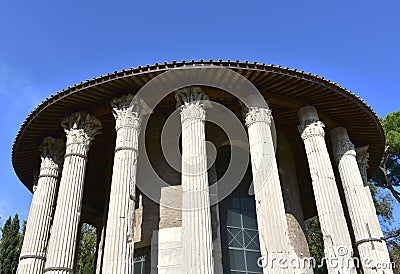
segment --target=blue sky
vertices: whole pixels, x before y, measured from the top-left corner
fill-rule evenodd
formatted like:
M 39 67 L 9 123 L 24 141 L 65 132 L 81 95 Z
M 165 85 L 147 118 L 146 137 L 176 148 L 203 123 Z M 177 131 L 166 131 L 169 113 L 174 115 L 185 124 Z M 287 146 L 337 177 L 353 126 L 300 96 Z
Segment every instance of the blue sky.
M 0 135 L 0 223 L 8 216 L 17 212 L 26 220 L 32 196 L 18 180 L 13 170 L 10 159 L 12 142 L 21 124 L 34 107 L 50 95 L 68 86 L 115 70 L 166 61 L 200 59 L 223 59 L 256 61 L 291 67 L 321 75 L 353 91 L 367 102 L 381 116 L 400 109 L 400 85 L 398 79 L 398 65 L 400 61 L 400 30 L 399 1 L 391 1 L 278 1 L 218 1 L 95 1 L 91 0 L 75 1 L 27 1 L 3 1 L 0 10 L 0 107 L 2 112 L 0 116 L 2 129 Z

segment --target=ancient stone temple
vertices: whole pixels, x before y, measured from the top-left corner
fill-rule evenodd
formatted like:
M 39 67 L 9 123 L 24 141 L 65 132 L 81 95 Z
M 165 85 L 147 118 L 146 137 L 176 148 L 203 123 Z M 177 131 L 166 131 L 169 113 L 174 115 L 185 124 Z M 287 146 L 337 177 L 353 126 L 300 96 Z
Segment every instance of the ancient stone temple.
M 305 233 L 304 220 L 318 215 L 321 227 L 328 273 L 392 273 L 388 252 L 376 214 L 367 181 L 377 168 L 384 149 L 384 133 L 375 113 L 356 95 L 336 84 L 316 75 L 278 66 L 245 62 L 201 61 L 165 63 L 119 71 L 77 84 L 52 95 L 31 112 L 21 127 L 13 146 L 12 160 L 17 175 L 33 196 L 18 268 L 18 274 L 47 273 L 75 273 L 80 227 L 85 223 L 95 226 L 97 233 L 95 273 L 111 274 L 176 273 L 314 273 Z

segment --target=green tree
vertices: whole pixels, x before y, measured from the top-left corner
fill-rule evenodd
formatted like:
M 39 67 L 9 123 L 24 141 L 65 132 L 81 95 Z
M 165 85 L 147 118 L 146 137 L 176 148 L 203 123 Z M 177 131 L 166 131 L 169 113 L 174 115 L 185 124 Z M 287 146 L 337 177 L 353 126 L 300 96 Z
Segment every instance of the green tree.
M 372 181 L 377 187 L 389 190 L 389 191 L 399 204 L 400 202 L 400 192 L 395 188 L 400 186 L 400 111 L 390 113 L 384 118 L 380 119 L 386 138 L 385 151 L 378 170 L 373 177 Z M 393 229 L 393 226 L 385 232 L 386 240 L 389 250 L 391 258 L 397 266 L 400 265 L 400 229 L 396 223 Z M 388 223 L 392 225 L 393 216 L 390 217 Z
M 379 192 L 379 188 L 375 185 L 373 183 L 369 183 L 369 186 L 373 200 L 377 215 L 381 217 L 381 220 L 385 223 L 392 224 L 393 222 L 393 204 L 395 201 L 391 195 L 390 193 L 383 194 Z
M 305 221 L 305 225 L 306 235 L 309 247 L 311 257 L 315 259 L 317 264 L 317 265 L 321 265 L 321 261 L 324 256 L 324 252 L 323 237 L 318 216 L 315 216 Z M 327 269 L 325 264 L 323 267 L 314 269 L 314 273 L 319 274 L 327 273 Z
M 78 252 L 77 269 L 77 273 L 82 274 L 92 274 L 94 270 L 95 257 L 96 253 L 96 229 L 92 226 L 88 224 L 84 223 L 82 226 L 80 234 L 80 239 Z
M 18 265 L 19 257 L 21 249 L 21 239 L 22 237 L 20 231 L 20 222 L 17 213 L 13 218 L 9 217 L 1 229 L 2 235 L 0 242 L 0 274 L 6 274 L 15 273 Z
M 399 111 L 388 114 L 384 119 L 380 119 L 386 136 L 386 144 L 384 154 L 378 170 L 373 178 L 373 183 L 377 186 L 389 190 L 395 199 L 400 203 L 400 192 L 394 188 L 400 186 L 400 111 Z

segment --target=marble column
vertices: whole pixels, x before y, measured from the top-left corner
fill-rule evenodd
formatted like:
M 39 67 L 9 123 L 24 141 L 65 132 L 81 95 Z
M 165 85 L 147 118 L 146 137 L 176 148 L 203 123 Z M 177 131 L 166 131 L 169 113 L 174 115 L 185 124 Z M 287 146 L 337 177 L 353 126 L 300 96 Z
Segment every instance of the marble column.
M 136 178 L 138 151 L 138 142 L 140 132 L 141 116 L 141 109 L 138 101 L 132 93 L 112 100 L 113 113 L 116 121 L 116 140 L 110 196 L 104 250 L 102 273 L 106 273 L 115 274 L 124 273 L 128 274 L 133 272 L 134 240 L 133 233 L 135 214 L 135 198 Z
M 382 273 L 382 269 L 373 268 L 372 262 L 390 265 L 390 260 L 386 244 L 383 238 L 383 234 L 373 204 L 372 198 L 365 189 L 363 179 L 358 166 L 354 144 L 350 140 L 346 129 L 342 127 L 337 127 L 330 132 L 333 147 L 334 157 L 337 164 L 342 183 L 356 243 L 359 254 L 361 260 L 362 268 L 365 274 L 371 274 Z M 384 273 L 393 273 L 391 270 L 387 269 Z
M 182 143 L 182 188 L 183 192 L 182 209 L 182 233 L 183 269 L 185 274 L 210 274 L 214 273 L 214 264 L 212 254 L 212 234 L 208 178 L 207 169 L 206 141 L 205 136 L 205 112 L 203 102 L 208 99 L 199 87 L 191 87 L 177 91 L 176 96 L 177 101 L 181 104 Z
M 282 260 L 288 260 L 297 257 L 290 243 L 287 223 L 277 164 L 271 129 L 272 114 L 270 109 L 258 107 L 249 107 L 248 110 L 244 106 L 245 118 L 245 124 L 248 130 L 254 189 L 256 204 L 257 218 L 260 241 L 261 254 L 265 259 L 264 263 L 263 273 L 299 273 L 290 268 L 286 269 L 278 266 L 277 261 Z M 275 258 L 275 263 L 270 262 Z
M 34 187 L 34 193 L 26 226 L 26 230 L 20 256 L 20 260 L 17 271 L 18 274 L 36 274 L 43 273 L 44 266 L 46 258 L 46 252 L 52 221 L 59 180 L 59 177 L 62 165 L 65 143 L 60 139 L 55 139 L 51 137 L 45 137 L 40 147 L 41 155 L 41 159 L 40 172 L 38 177 L 37 186 Z
M 318 214 L 324 241 L 324 249 L 325 257 L 329 260 L 338 260 L 338 266 L 327 262 L 328 273 L 356 273 L 355 266 L 350 264 L 353 254 L 351 240 L 347 225 L 336 182 L 333 169 L 325 140 L 324 124 L 319 119 L 316 109 L 312 106 L 305 106 L 298 111 L 300 122 L 299 129 L 305 148 L 307 156 Z
M 359 169 L 363 182 L 364 186 L 367 186 L 368 184 L 368 179 L 367 170 L 369 166 L 368 161 L 369 163 L 369 152 L 368 154 L 369 145 L 366 145 L 366 146 L 355 148 L 356 154 L 356 158 Z M 369 192 L 369 188 L 368 186 L 368 190 Z
M 63 120 L 61 124 L 66 134 L 66 151 L 58 195 L 53 224 L 51 231 L 44 273 L 62 274 L 73 273 L 74 269 L 74 262 L 81 211 L 83 190 L 86 171 L 87 155 L 92 141 L 97 134 L 99 134 L 102 127 L 100 122 L 93 116 L 84 112 L 77 112 Z
M 367 170 L 369 166 L 368 161 L 369 163 L 369 155 L 368 151 L 369 145 L 366 145 L 366 146 L 355 148 L 356 154 L 356 158 L 358 166 L 363 182 L 363 187 L 367 197 L 368 197 L 369 201 L 366 205 L 372 208 L 368 209 L 370 210 L 376 214 L 376 209 L 373 201 L 372 196 L 368 182 L 368 179 Z

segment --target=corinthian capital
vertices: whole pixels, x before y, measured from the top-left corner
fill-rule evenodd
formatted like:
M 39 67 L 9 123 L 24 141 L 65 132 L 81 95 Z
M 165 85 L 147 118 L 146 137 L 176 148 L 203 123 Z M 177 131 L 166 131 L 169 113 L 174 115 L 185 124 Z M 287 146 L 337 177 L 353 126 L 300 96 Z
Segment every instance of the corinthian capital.
M 312 106 L 307 106 L 302 108 L 301 108 L 298 113 L 300 124 L 298 127 L 300 133 L 303 140 L 307 139 L 310 137 L 316 136 L 325 137 L 325 129 L 324 131 L 325 126 L 323 122 L 319 120 L 318 114 L 316 108 Z
M 111 104 L 113 109 L 113 114 L 115 118 L 116 122 L 116 131 L 123 127 L 131 127 L 139 129 L 141 123 L 143 111 L 142 112 L 141 100 L 132 94 L 128 94 L 118 98 L 113 99 Z
M 272 113 L 270 109 L 257 107 L 250 107 L 248 108 L 243 105 L 242 108 L 243 108 L 243 112 L 245 116 L 245 125 L 248 127 L 257 122 L 265 122 L 270 125 L 271 123 L 272 117 Z
M 178 106 L 183 105 L 193 104 L 200 105 L 204 106 L 203 102 L 208 100 L 208 96 L 202 91 L 200 87 L 196 86 L 192 86 L 194 87 L 189 87 L 178 90 L 175 95 L 176 101 L 177 99 Z
M 48 136 L 49 137 L 44 138 L 41 144 L 39 149 L 41 153 L 42 166 L 44 163 L 53 164 L 61 165 L 65 151 L 65 142 L 61 139 L 56 139 L 52 137 Z
M 311 137 L 316 136 L 324 137 L 325 135 L 325 129 L 324 131 L 325 126 L 323 122 L 319 121 L 315 121 L 308 124 L 300 124 L 298 127 L 302 139 L 305 140 Z
M 200 87 L 190 87 L 181 89 L 176 92 L 175 97 L 177 101 L 177 105 L 181 107 L 181 120 L 182 122 L 188 119 L 199 119 L 203 121 L 205 120 L 204 102 L 208 100 L 208 96 L 202 91 Z
M 66 133 L 67 141 L 67 146 L 71 144 L 83 144 L 89 146 L 91 142 L 95 136 L 101 133 L 102 126 L 100 121 L 96 118 L 86 112 L 74 112 L 71 116 L 67 117 L 62 120 L 61 125 Z
M 356 157 L 359 168 L 364 184 L 365 185 L 367 185 L 368 181 L 367 170 L 369 166 L 368 161 L 369 163 L 369 155 L 368 151 L 369 145 L 367 145 L 362 147 L 356 148 Z
M 365 146 L 356 148 L 357 157 L 357 161 L 358 163 L 363 165 L 367 167 L 368 169 L 369 165 L 368 164 L 369 160 L 369 156 L 370 156 L 368 152 L 369 145 L 367 145 Z
M 330 135 L 332 141 L 333 147 L 333 152 L 335 160 L 338 163 L 343 156 L 346 155 L 350 155 L 356 157 L 356 154 L 354 145 L 349 138 L 348 134 L 346 129 L 342 127 L 338 127 L 331 130 Z
M 355 157 L 356 155 L 356 153 L 354 149 L 355 148 L 353 143 L 349 140 L 340 140 L 333 145 L 333 151 L 334 157 L 336 162 L 339 162 L 341 158 L 345 155 L 350 155 Z

